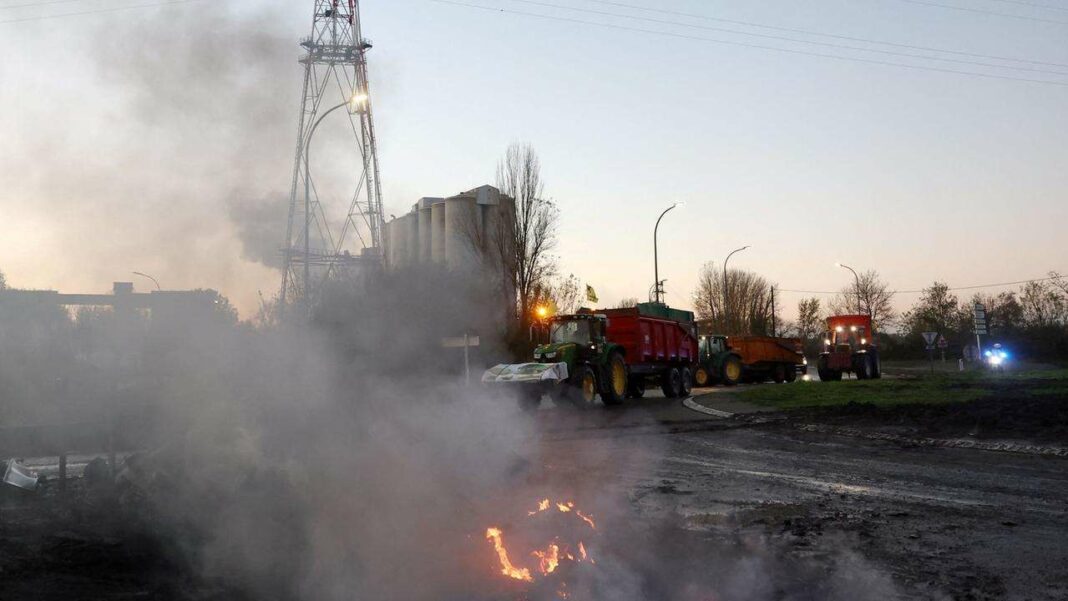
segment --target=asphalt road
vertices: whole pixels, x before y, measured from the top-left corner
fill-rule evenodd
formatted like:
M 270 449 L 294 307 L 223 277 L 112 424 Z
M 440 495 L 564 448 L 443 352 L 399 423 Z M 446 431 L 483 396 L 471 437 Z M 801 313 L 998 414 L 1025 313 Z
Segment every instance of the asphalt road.
M 1068 599 L 1068 459 L 964 449 L 911 447 L 895 443 L 799 431 L 778 423 L 752 424 L 719 419 L 688 410 L 677 401 L 649 397 L 618 409 L 579 412 L 545 407 L 536 415 L 545 462 L 547 480 L 592 496 L 626 498 L 631 514 L 651 523 L 669 520 L 717 539 L 758 536 L 781 557 L 839 565 L 844 557 L 856 558 L 874 578 L 890 582 L 899 598 L 962 599 Z

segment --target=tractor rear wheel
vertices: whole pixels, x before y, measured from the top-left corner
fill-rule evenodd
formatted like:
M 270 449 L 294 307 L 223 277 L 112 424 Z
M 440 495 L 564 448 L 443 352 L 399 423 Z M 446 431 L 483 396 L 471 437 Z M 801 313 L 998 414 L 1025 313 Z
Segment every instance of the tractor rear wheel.
M 693 383 L 693 376 L 689 367 L 683 367 L 681 371 L 681 381 L 682 387 L 680 396 L 689 397 L 692 391 Z
M 622 404 L 627 394 L 628 384 L 628 376 L 626 364 L 621 354 L 617 352 L 611 355 L 608 362 L 607 371 L 607 379 L 603 384 L 603 389 L 601 394 L 604 405 L 617 405 Z
M 778 363 L 773 366 L 772 372 L 772 378 L 775 383 L 782 383 L 786 381 L 786 370 L 784 364 Z
M 666 398 L 676 398 L 681 395 L 682 385 L 681 379 L 682 379 L 681 373 L 677 367 L 671 367 L 661 376 L 661 388 L 663 393 Z
M 694 373 L 694 385 L 698 387 L 706 387 L 711 386 L 711 375 L 705 366 L 702 365 L 697 367 Z
M 740 358 L 734 355 L 725 358 L 723 364 L 721 374 L 721 380 L 725 386 L 733 386 L 737 384 L 742 380 L 743 374 L 742 364 Z

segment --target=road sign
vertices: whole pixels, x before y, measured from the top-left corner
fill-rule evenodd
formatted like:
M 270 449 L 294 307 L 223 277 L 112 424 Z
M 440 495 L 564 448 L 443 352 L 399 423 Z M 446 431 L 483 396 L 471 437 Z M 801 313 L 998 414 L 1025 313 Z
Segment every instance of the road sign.
M 986 316 L 986 309 L 984 305 L 980 303 L 975 303 L 973 310 L 974 316 L 976 320 L 985 320 Z
M 949 346 L 948 343 L 947 339 L 943 336 L 939 336 L 937 343 L 938 348 L 941 349 L 945 349 Z
M 933 346 L 938 336 L 938 332 L 923 332 L 922 335 L 924 339 L 928 346 Z

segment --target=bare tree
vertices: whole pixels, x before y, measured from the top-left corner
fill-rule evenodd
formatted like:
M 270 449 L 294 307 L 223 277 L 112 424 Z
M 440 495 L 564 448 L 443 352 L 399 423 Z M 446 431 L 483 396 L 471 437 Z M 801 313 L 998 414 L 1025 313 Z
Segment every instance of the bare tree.
M 836 314 L 863 314 L 870 315 L 876 328 L 883 329 L 891 325 L 895 317 L 893 309 L 892 300 L 895 293 L 889 289 L 889 285 L 882 281 L 877 271 L 869 270 L 860 275 L 853 284 L 843 289 L 830 303 L 830 310 Z
M 510 296 L 514 294 L 516 321 L 521 331 L 525 331 L 531 319 L 531 312 L 540 294 L 550 285 L 548 281 L 555 273 L 555 265 L 550 254 L 555 245 L 559 213 L 554 203 L 544 197 L 538 156 L 530 145 L 512 144 L 497 167 L 497 185 L 501 192 L 512 200 L 509 214 L 498 221 L 490 236 L 491 251 L 500 259 L 505 281 L 506 292 Z
M 751 334 L 772 334 L 772 315 L 781 313 L 773 303 L 772 285 L 759 275 L 743 270 L 729 270 L 727 274 L 727 286 L 729 293 L 724 306 L 724 285 L 722 273 L 711 262 L 704 265 L 698 275 L 698 285 L 692 296 L 697 318 L 708 322 L 713 331 L 730 335 Z
M 631 308 L 636 307 L 639 303 L 639 299 L 636 297 L 629 297 L 621 299 L 617 304 L 615 308 Z
M 798 318 L 795 324 L 795 331 L 797 335 L 802 341 L 806 348 L 819 338 L 825 328 L 821 302 L 818 298 L 803 298 L 798 303 Z
M 580 302 L 580 293 L 581 283 L 575 275 L 571 274 L 566 277 L 549 277 L 538 283 L 536 287 L 532 307 L 547 305 L 554 313 L 563 314 L 572 314 L 578 309 Z

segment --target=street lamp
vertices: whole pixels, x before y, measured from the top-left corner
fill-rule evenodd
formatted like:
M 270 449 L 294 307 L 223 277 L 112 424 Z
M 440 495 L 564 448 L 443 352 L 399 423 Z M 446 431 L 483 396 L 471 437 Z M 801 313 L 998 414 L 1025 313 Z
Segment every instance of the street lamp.
M 855 287 L 858 305 L 857 306 L 859 311 L 862 305 L 860 280 L 856 270 L 849 266 L 839 262 L 834 264 L 836 267 L 848 269 L 854 275 L 855 281 Z M 868 312 L 870 318 L 870 306 Z
M 311 207 L 310 194 L 310 159 L 309 159 L 311 140 L 319 124 L 332 112 L 343 107 L 349 107 L 350 114 L 355 114 L 365 110 L 368 97 L 366 93 L 356 93 L 348 100 L 331 107 L 320 115 L 310 129 L 304 147 L 304 153 L 305 207 L 304 242 L 304 302 L 306 307 L 310 305 L 310 228 L 311 220 L 310 211 Z
M 658 244 L 657 237 L 659 224 L 663 217 L 670 211 L 677 207 L 684 206 L 685 202 L 677 202 L 662 212 L 659 217 L 654 228 L 654 286 L 655 302 L 662 303 L 663 290 L 662 289 L 658 269 Z
M 135 275 L 150 279 L 155 284 L 157 291 L 161 291 L 160 285 L 156 279 L 150 275 L 136 271 L 131 272 Z
M 724 297 L 724 305 L 723 309 L 724 321 L 724 326 L 727 326 L 728 310 L 728 303 L 729 299 L 728 294 L 728 271 L 727 267 L 730 258 L 735 254 L 751 247 L 748 245 L 743 247 L 736 249 L 727 255 L 723 265 Z

